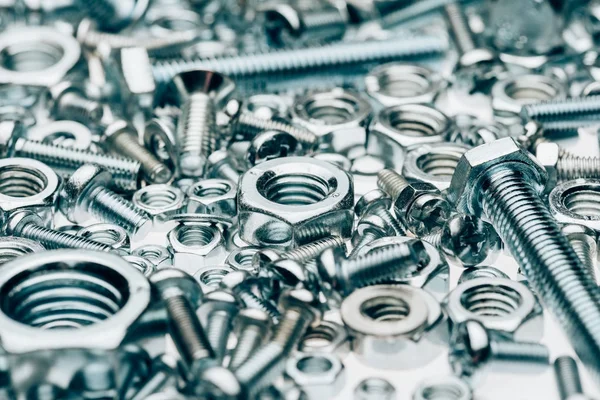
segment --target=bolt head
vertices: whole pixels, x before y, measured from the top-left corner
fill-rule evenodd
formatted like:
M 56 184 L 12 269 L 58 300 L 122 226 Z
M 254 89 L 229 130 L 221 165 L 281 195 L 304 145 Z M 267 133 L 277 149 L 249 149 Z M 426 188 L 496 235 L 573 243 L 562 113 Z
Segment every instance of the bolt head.
M 257 251 L 253 257 L 253 263 L 257 268 L 257 270 L 261 271 L 265 269 L 268 265 L 280 259 L 280 254 L 278 250 L 267 248 Z
M 270 326 L 271 322 L 271 317 L 265 312 L 260 309 L 254 308 L 245 308 L 238 313 L 236 321 L 236 325 L 243 326 L 253 325 L 258 326 L 264 327 L 265 329 Z
M 64 94 L 71 92 L 83 93 L 81 89 L 71 81 L 62 81 L 54 85 L 49 88 L 47 93 L 48 107 L 52 115 L 56 116 L 60 110 L 58 109 L 60 100 Z
M 203 296 L 201 289 L 197 281 L 192 277 L 183 271 L 175 268 L 171 268 L 169 269 L 163 269 L 156 272 L 150 276 L 150 281 L 157 292 L 158 296 L 164 299 L 178 295 L 184 295 L 189 299 L 193 306 L 199 304 Z
M 545 169 L 547 173 L 548 177 L 546 185 L 546 191 L 551 191 L 556 185 L 558 181 L 558 171 L 557 167 L 560 157 L 560 148 L 557 143 L 550 142 L 546 143 L 540 143 L 536 146 L 535 153 L 536 158 Z
M 293 6 L 286 4 L 275 4 L 264 9 L 263 8 L 267 22 L 267 30 L 271 39 L 277 43 L 283 42 L 282 33 L 285 32 L 295 37 L 299 36 L 301 33 L 303 25 L 300 13 Z
M 462 54 L 458 62 L 458 63 L 461 68 L 466 68 L 483 65 L 484 64 L 490 64 L 496 60 L 496 56 L 491 50 L 484 48 L 477 48 Z
M 208 307 L 209 312 L 220 311 L 233 312 L 237 311 L 239 307 L 239 303 L 237 298 L 229 291 L 224 289 L 217 289 L 205 295 L 204 297 L 202 307 Z
M 201 371 L 197 381 L 200 385 L 195 389 L 196 393 L 205 396 L 208 398 L 216 398 L 224 400 L 234 400 L 241 399 L 243 394 L 242 388 L 233 372 L 226 368 L 219 366 L 211 366 Z
M 137 132 L 134 126 L 128 122 L 122 119 L 115 119 L 107 123 L 105 127 L 104 132 L 104 141 L 109 142 L 118 135 L 122 133 L 131 132 Z
M 24 128 L 21 122 L 17 121 L 7 121 L 9 120 L 0 122 L 0 158 L 6 158 L 11 156 L 14 150 L 14 146 L 17 139 L 24 136 L 25 132 Z
M 339 289 L 338 276 L 338 272 L 340 268 L 340 262 L 347 258 L 343 248 L 335 246 L 324 250 L 316 259 L 317 268 L 317 272 L 321 281 L 330 289 Z
M 465 153 L 459 161 L 454 173 L 448 193 L 448 199 L 456 205 L 458 209 L 468 213 L 477 215 L 481 214 L 480 203 L 480 196 L 483 191 L 482 186 L 491 170 L 497 170 L 502 167 L 525 175 L 523 179 L 533 185 L 538 192 L 542 193 L 547 177 L 546 172 L 541 164 L 529 153 L 521 148 L 513 138 L 503 138 L 490 143 L 479 146 Z
M 322 319 L 323 313 L 322 307 L 317 295 L 307 289 L 301 288 L 296 289 L 288 289 L 283 291 L 279 299 L 279 305 L 283 312 L 287 309 L 299 308 L 312 314 L 311 326 L 315 327 L 319 325 Z
M 470 320 L 458 324 L 453 327 L 450 343 L 450 348 L 449 361 L 455 373 L 459 376 L 465 376 L 469 377 L 473 376 L 476 371 L 484 365 L 489 358 L 491 349 L 490 344 L 490 337 L 485 327 L 478 321 Z
M 288 287 L 298 287 L 296 286 L 307 284 L 310 278 L 307 274 L 306 268 L 296 261 L 288 259 L 279 259 L 267 265 L 272 277 L 280 281 L 281 286 Z
M 217 106 L 224 104 L 235 89 L 235 85 L 233 81 L 225 75 L 212 71 L 197 69 L 190 71 L 182 72 L 174 77 L 171 83 L 171 90 L 179 100 L 180 105 L 186 102 L 190 95 L 196 93 L 204 93 L 210 97 Z
M 355 206 L 355 211 L 358 216 L 361 217 L 370 212 L 372 209 L 381 207 L 390 210 L 392 203 L 392 199 L 383 191 L 379 189 L 375 189 L 368 192 L 361 197 L 358 201 Z
M 235 289 L 245 285 L 252 276 L 248 271 L 242 270 L 233 271 L 225 275 L 222 279 L 220 283 L 220 288 L 228 290 L 235 291 Z
M 110 183 L 112 176 L 109 172 L 96 165 L 86 164 L 77 169 L 64 184 L 59 195 L 59 207 L 61 211 L 71 222 L 78 223 L 85 222 L 88 218 L 88 213 L 87 211 L 91 192 L 98 187 L 105 187 Z

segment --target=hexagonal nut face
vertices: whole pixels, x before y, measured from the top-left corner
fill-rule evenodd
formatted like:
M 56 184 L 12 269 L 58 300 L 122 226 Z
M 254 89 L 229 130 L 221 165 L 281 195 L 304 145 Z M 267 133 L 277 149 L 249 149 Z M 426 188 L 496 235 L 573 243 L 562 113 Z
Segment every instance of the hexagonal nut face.
M 301 353 L 289 359 L 286 364 L 286 374 L 292 379 L 304 390 L 309 399 L 330 399 L 335 397 L 344 387 L 346 380 L 345 368 L 340 359 L 335 355 L 324 353 L 317 353 L 305 354 Z
M 180 224 L 168 233 L 167 237 L 169 244 L 169 250 L 173 255 L 173 265 L 178 268 L 183 270 L 189 274 L 194 274 L 201 266 L 220 264 L 225 260 L 227 253 L 224 247 L 222 233 L 215 225 L 202 225 L 198 224 L 192 225 Z
M 0 180 L 2 184 L 0 191 L 0 222 L 4 222 L 8 213 L 24 208 L 31 209 L 45 220 L 53 215 L 61 180 L 54 171 L 44 163 L 28 158 L 7 158 L 0 160 Z
M 497 332 L 510 337 L 517 341 L 538 341 L 543 335 L 543 312 L 537 299 L 528 287 L 521 283 L 504 278 L 476 278 L 460 283 L 448 296 L 443 303 L 450 321 L 454 324 L 470 320 L 475 320 L 480 322 L 489 330 Z
M 166 247 L 158 245 L 149 244 L 142 246 L 138 247 L 131 252 L 132 255 L 141 257 L 149 261 L 154 265 L 158 267 L 164 267 L 172 264 L 172 254 Z
M 178 212 L 184 207 L 185 201 L 185 196 L 182 190 L 170 185 L 164 184 L 152 184 L 138 190 L 133 194 L 132 202 L 139 208 L 143 210 L 149 215 L 155 218 L 159 216 L 166 216 L 174 214 Z
M 320 237 L 334 235 L 345 237 L 350 236 L 353 217 L 353 208 L 354 194 L 352 182 L 348 174 L 334 165 L 327 162 L 306 157 L 288 157 L 267 161 L 249 170 L 242 176 L 238 190 L 238 200 L 240 235 L 243 240 L 254 245 L 263 246 L 295 246 L 312 241 Z
M 234 217 L 237 213 L 237 189 L 234 184 L 230 181 L 222 179 L 206 179 L 195 183 L 190 186 L 187 191 L 188 197 L 188 201 L 187 212 L 192 213 L 200 213 L 209 214 L 227 217 Z
M 220 288 L 220 284 L 223 277 L 234 270 L 230 267 L 226 265 L 211 265 L 200 268 L 193 276 L 199 282 L 203 293 L 206 294 L 211 292 Z
M 298 347 L 301 352 L 306 353 L 325 353 L 329 354 L 334 353 L 344 357 L 350 350 L 350 338 L 348 332 L 344 326 L 333 321 L 323 320 L 318 326 L 309 328 L 301 340 Z
M 448 327 L 439 302 L 426 291 L 406 285 L 375 285 L 358 289 L 343 300 L 341 308 L 342 319 L 353 337 L 352 350 L 364 364 L 378 368 L 395 369 L 403 369 L 419 367 L 427 364 L 439 355 L 447 345 L 448 337 Z
M 465 153 L 460 160 L 455 170 L 448 193 L 448 199 L 456 205 L 458 209 L 475 215 L 479 215 L 479 198 L 481 185 L 491 170 L 495 168 L 504 168 L 514 170 L 525 175 L 527 181 L 536 186 L 536 190 L 543 191 L 547 176 L 545 169 L 531 154 L 521 148 L 513 138 L 504 138 L 491 143 L 479 146 Z
M 231 251 L 225 260 L 225 264 L 229 266 L 234 270 L 243 270 L 248 272 L 254 275 L 258 272 L 259 265 L 253 262 L 254 255 L 261 250 L 259 247 L 249 246 L 245 246 L 247 247 L 238 248 Z
M 548 197 L 549 208 L 554 218 L 559 222 L 569 224 L 578 224 L 586 226 L 600 233 L 600 216 L 596 214 L 579 211 L 585 209 L 590 201 L 590 195 L 594 198 L 600 191 L 600 179 L 577 179 L 560 183 L 551 191 Z

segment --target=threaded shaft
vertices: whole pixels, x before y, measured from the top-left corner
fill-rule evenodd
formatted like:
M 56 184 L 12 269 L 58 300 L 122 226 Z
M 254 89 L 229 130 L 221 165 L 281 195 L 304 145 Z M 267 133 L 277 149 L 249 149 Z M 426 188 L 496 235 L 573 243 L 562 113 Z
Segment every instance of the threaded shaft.
M 562 181 L 584 178 L 600 178 L 600 158 L 596 157 L 580 157 L 572 155 L 564 155 L 560 157 L 556 166 L 558 179 Z
M 456 0 L 421 0 L 395 11 L 390 12 L 381 17 L 381 26 L 386 29 L 393 27 L 418 17 L 437 10 L 447 4 L 451 3 Z
M 125 190 L 135 190 L 137 187 L 137 183 L 141 165 L 137 161 L 100 154 L 93 153 L 88 151 L 74 148 L 70 148 L 33 141 L 21 138 L 16 141 L 13 155 L 17 157 L 32 158 L 40 161 L 55 169 L 64 170 L 70 174 L 80 167 L 85 164 L 94 164 L 103 167 L 111 173 L 116 181 L 121 181 Z
M 595 265 L 596 251 L 590 245 L 587 241 L 576 238 L 570 238 L 569 242 L 580 260 L 589 270 L 595 281 L 597 279 L 596 274 Z
M 440 230 L 428 235 L 421 238 L 421 240 L 425 241 L 429 243 L 437 248 L 439 248 L 441 244 L 442 233 L 441 230 Z
M 182 114 L 178 128 L 178 135 L 180 143 L 179 150 L 180 165 L 182 173 L 187 176 L 201 176 L 203 172 L 207 157 L 217 148 L 217 137 L 215 127 L 215 112 L 213 102 L 207 94 L 203 93 L 193 93 L 185 103 L 182 109 Z
M 373 230 L 363 234 L 359 239 L 355 246 L 352 249 L 352 250 L 348 256 L 348 258 L 352 259 L 356 257 L 362 248 L 374 241 L 384 236 Z
M 557 358 L 554 362 L 554 370 L 561 400 L 568 400 L 569 397 L 576 394 L 583 394 L 583 389 L 578 369 L 577 363 L 571 356 L 564 356 Z
M 139 144 L 137 135 L 131 132 L 121 132 L 114 135 L 110 138 L 111 149 L 116 152 L 124 156 L 139 162 L 146 178 L 152 183 L 166 183 L 172 178 L 172 172 L 165 164 L 161 162 L 146 148 Z
M 378 216 L 394 231 L 396 235 L 402 236 L 406 236 L 406 231 L 399 221 L 396 218 L 388 209 L 382 207 L 377 209 L 373 210 L 373 214 Z
M 549 350 L 546 345 L 532 342 L 517 342 L 510 340 L 493 340 L 490 342 L 491 352 L 491 357 L 493 361 L 508 362 L 548 365 L 550 357 Z
M 576 120 L 554 121 L 546 122 L 542 124 L 543 131 L 545 136 L 555 138 L 561 138 L 577 136 L 580 128 L 590 127 L 591 126 L 600 125 L 600 120 L 596 119 L 588 119 L 584 120 Z
M 101 120 L 103 113 L 103 108 L 102 104 L 96 101 L 87 99 L 79 94 L 72 92 L 68 92 L 60 97 L 58 109 L 58 116 L 62 118 L 75 120 L 84 124 L 94 124 Z
M 153 70 L 157 84 L 166 84 L 177 74 L 186 71 L 197 69 L 211 70 L 225 74 L 231 77 L 241 77 L 259 74 L 271 74 L 280 72 L 295 73 L 312 69 L 323 69 L 341 66 L 398 60 L 402 58 L 424 56 L 442 53 L 446 51 L 448 46 L 447 41 L 442 38 L 434 37 L 415 37 L 405 41 L 400 41 L 396 38 L 373 42 L 338 43 L 330 45 L 300 49 L 285 49 L 280 51 L 210 59 L 202 59 L 198 58 L 189 60 L 179 59 L 154 63 Z
M 586 366 L 600 377 L 600 296 L 593 277 L 579 259 L 528 179 L 516 171 L 498 168 L 491 171 L 483 181 L 479 192 L 484 213 L 496 229 L 521 267 L 533 288 L 555 314 L 570 338 L 574 348 Z
M 259 309 L 263 311 L 269 315 L 274 321 L 278 320 L 280 316 L 279 310 L 272 304 L 268 301 L 262 299 L 257 296 L 250 290 L 245 288 L 243 289 L 239 289 L 236 293 L 239 297 L 246 307 Z
M 330 237 L 326 237 L 304 245 L 299 246 L 294 249 L 283 252 L 280 256 L 284 259 L 288 259 L 296 261 L 302 264 L 310 260 L 315 258 L 325 250 L 332 247 L 340 247 L 344 245 L 344 240 L 337 236 L 332 236 Z
M 105 222 L 113 223 L 120 226 L 130 233 L 138 233 L 142 228 L 146 228 L 152 223 L 144 211 L 136 207 L 134 204 L 106 188 L 98 187 L 90 194 L 89 211 L 92 215 Z
M 229 368 L 234 371 L 250 357 L 261 344 L 263 341 L 263 336 L 265 332 L 257 326 L 250 325 L 247 326 L 240 332 L 236 346 L 233 350 L 229 363 Z
M 210 359 L 214 359 L 215 354 L 195 312 L 191 304 L 184 295 L 174 295 L 164 299 L 169 319 L 170 335 L 178 350 L 180 357 L 190 371 L 194 369 L 193 365 L 197 366 Z
M 399 194 L 403 189 L 409 185 L 408 181 L 401 175 L 397 172 L 393 170 L 389 169 L 384 169 L 378 173 L 378 179 L 377 183 L 379 188 L 385 192 L 395 201 Z
M 42 243 L 47 249 L 74 248 L 101 251 L 110 251 L 112 250 L 110 246 L 88 239 L 57 231 L 30 223 L 26 223 L 19 231 L 15 233 L 19 236 Z
M 476 47 L 473 36 L 465 16 L 460 6 L 455 3 L 449 3 L 444 6 L 444 12 L 448 24 L 456 45 L 460 54 L 464 54 L 475 49 Z
M 221 363 L 227 350 L 227 343 L 232 326 L 232 316 L 229 312 L 217 311 L 209 315 L 206 326 L 206 332 L 208 340 L 215 353 L 215 359 Z
M 532 120 L 549 121 L 572 119 L 580 117 L 596 115 L 600 113 L 600 96 L 588 96 L 585 97 L 550 100 L 523 106 L 521 110 L 521 116 L 524 121 Z
M 266 119 L 260 118 L 246 112 L 239 115 L 233 128 L 233 134 L 242 134 L 253 137 L 262 132 L 270 130 L 275 130 L 288 133 L 301 143 L 312 150 L 318 140 L 315 134 L 303 128 L 294 126 L 282 120 Z
M 342 13 L 336 8 L 329 8 L 315 11 L 311 11 L 302 13 L 302 23 L 304 32 L 309 34 L 314 31 L 325 30 L 331 30 L 336 29 L 339 31 L 343 32 L 347 23 L 346 24 L 346 19 Z
M 240 178 L 240 173 L 230 164 L 229 160 L 225 160 L 217 165 L 211 170 L 209 176 L 217 178 L 226 179 L 237 184 Z
M 312 322 L 312 314 L 303 309 L 297 308 L 287 308 L 284 312 L 279 323 L 276 326 L 273 335 L 272 342 L 279 344 L 286 354 L 288 354 L 295 348 L 302 338 L 308 327 Z

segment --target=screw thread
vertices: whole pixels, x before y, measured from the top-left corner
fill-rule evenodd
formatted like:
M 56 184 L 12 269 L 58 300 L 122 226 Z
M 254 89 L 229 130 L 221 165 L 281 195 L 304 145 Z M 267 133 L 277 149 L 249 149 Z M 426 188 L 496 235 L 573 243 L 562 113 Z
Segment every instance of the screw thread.
M 595 261 L 596 255 L 596 251 L 590 245 L 587 241 L 576 238 L 570 238 L 569 242 L 583 265 L 587 267 L 590 273 L 593 277 L 595 281 L 596 279 Z
M 597 115 L 600 111 L 600 96 L 589 96 L 585 97 L 550 100 L 523 106 L 521 110 L 521 116 L 524 121 L 534 120 L 545 121 L 552 121 L 570 119 L 578 117 Z
M 596 157 L 581 157 L 569 154 L 565 155 L 564 154 L 560 157 L 556 166 L 558 179 L 563 181 L 581 178 L 596 178 L 600 177 L 600 158 Z
M 218 145 L 215 127 L 215 112 L 213 102 L 207 94 L 203 93 L 192 93 L 182 109 L 181 123 L 178 125 L 179 129 L 178 135 L 181 143 L 179 150 L 180 156 L 180 164 L 182 172 L 186 175 L 191 176 L 198 176 L 202 175 L 207 157 L 215 151 Z
M 214 359 L 215 353 L 211 346 L 209 341 L 191 304 L 184 295 L 174 295 L 164 299 L 169 319 L 170 334 L 177 348 L 181 358 L 190 371 L 195 367 L 210 359 Z
M 382 207 L 373 211 L 373 214 L 379 216 L 388 226 L 392 228 L 396 235 L 402 236 L 406 236 L 406 231 L 396 217 L 387 209 Z
M 57 231 L 30 223 L 26 223 L 16 234 L 19 236 L 42 243 L 47 249 L 74 248 L 101 251 L 111 251 L 111 247 L 107 245 L 88 239 Z
M 144 211 L 136 207 L 134 204 L 106 188 L 102 187 L 97 187 L 90 195 L 89 211 L 96 217 L 103 221 L 114 223 L 124 228 L 127 232 L 134 233 L 138 232 L 143 226 L 147 226 L 151 222 Z
M 335 8 L 302 13 L 302 24 L 304 32 L 310 33 L 321 30 L 335 30 L 343 32 L 347 24 L 344 14 Z
M 210 172 L 210 177 L 214 177 L 228 180 L 237 184 L 240 178 L 240 174 L 231 164 L 229 160 L 225 160 L 214 167 Z
M 352 259 L 356 257 L 359 253 L 361 249 L 370 243 L 384 236 L 381 233 L 374 230 L 366 232 L 361 236 L 356 244 L 352 249 L 348 256 L 348 258 Z
M 543 202 L 529 180 L 517 171 L 497 168 L 489 173 L 477 192 L 481 198 L 484 213 L 494 226 L 523 270 L 533 288 L 555 314 L 565 330 L 578 354 L 589 369 L 600 377 L 600 295 L 593 277 L 580 261 Z
M 566 356 L 558 357 L 554 362 L 554 370 L 559 391 L 561 400 L 568 400 L 569 397 L 576 394 L 583 394 L 583 389 L 576 361 L 572 357 Z
M 157 62 L 152 66 L 157 84 L 166 84 L 177 74 L 186 71 L 197 69 L 213 70 L 235 78 L 260 74 L 269 74 L 285 72 L 291 74 L 312 69 L 323 69 L 355 64 L 363 64 L 371 62 L 381 62 L 444 53 L 447 49 L 448 45 L 445 39 L 437 37 L 415 37 L 405 41 L 400 41 L 396 38 L 378 41 L 362 43 L 338 43 L 330 45 L 300 49 L 286 49 L 279 51 L 209 59 L 177 59 Z
M 556 138 L 560 138 L 577 136 L 579 128 L 582 128 L 596 125 L 600 125 L 600 120 L 596 119 L 586 119 L 584 120 L 572 120 L 556 121 L 544 122 L 542 126 L 545 136 Z
M 255 394 L 268 385 L 284 370 L 285 364 L 286 353 L 278 343 L 269 342 L 257 350 L 244 362 L 236 369 L 234 373 L 245 392 L 246 398 L 254 398 Z
M 378 173 L 378 187 L 389 195 L 394 201 L 403 189 L 409 185 L 408 181 L 401 175 L 397 172 L 393 170 L 389 169 L 384 169 Z
M 550 357 L 549 350 L 546 345 L 532 342 L 518 342 L 510 340 L 492 340 L 490 344 L 491 348 L 491 356 L 494 361 L 507 362 L 527 363 L 534 364 L 548 365 Z
M 133 190 L 137 189 L 137 183 L 141 165 L 138 161 L 101 154 L 97 154 L 89 151 L 73 148 L 69 148 L 20 138 L 16 141 L 13 156 L 18 157 L 32 158 L 42 162 L 55 169 L 64 170 L 70 174 L 84 164 L 93 164 L 101 166 L 110 172 L 116 181 L 122 182 L 124 189 Z
M 237 294 L 246 307 L 259 309 L 263 311 L 269 315 L 276 322 L 280 317 L 280 313 L 278 309 L 272 304 L 268 301 L 262 299 L 257 296 L 249 289 L 238 289 Z
M 473 36 L 465 16 L 460 6 L 455 3 L 449 3 L 444 6 L 444 13 L 455 42 L 460 54 L 464 54 L 475 49 L 476 47 Z
M 234 371 L 248 359 L 263 342 L 263 336 L 265 332 L 261 329 L 255 326 L 250 325 L 245 327 L 245 329 L 240 332 L 237 343 L 231 355 L 228 368 Z
M 273 335 L 272 342 L 279 344 L 286 354 L 292 351 L 300 341 L 312 321 L 312 314 L 303 309 L 297 308 L 287 308 L 284 312 L 279 323 L 276 326 Z
M 316 144 L 317 138 L 315 134 L 303 128 L 294 126 L 282 120 L 268 119 L 260 118 L 246 112 L 239 115 L 234 126 L 234 133 L 238 134 L 241 133 L 252 137 L 264 131 L 271 130 L 276 130 L 288 133 L 301 143 L 307 145 L 311 148 Z
M 299 246 L 294 249 L 281 253 L 281 258 L 293 260 L 303 264 L 310 260 L 315 258 L 325 250 L 332 247 L 340 247 L 344 245 L 344 240 L 337 236 L 332 236 L 323 238 L 307 244 Z
M 139 162 L 144 173 L 148 180 L 153 183 L 165 183 L 171 178 L 172 173 L 166 165 L 160 161 L 146 148 L 139 144 L 137 134 L 129 132 L 121 132 L 114 135 L 110 138 L 111 149 L 124 156 Z
M 230 313 L 217 311 L 210 314 L 207 320 L 206 329 L 206 334 L 209 342 L 215 354 L 214 358 L 220 362 L 223 360 L 227 349 L 227 343 L 232 326 L 232 316 Z
M 66 93 L 60 98 L 59 102 L 58 113 L 60 117 L 71 119 L 86 124 L 94 124 L 102 118 L 103 112 L 103 108 L 102 104 L 96 101 L 88 99 L 74 92 Z
M 421 240 L 425 241 L 437 248 L 439 248 L 441 244 L 442 234 L 441 230 L 439 230 L 435 232 L 426 236 L 422 237 Z

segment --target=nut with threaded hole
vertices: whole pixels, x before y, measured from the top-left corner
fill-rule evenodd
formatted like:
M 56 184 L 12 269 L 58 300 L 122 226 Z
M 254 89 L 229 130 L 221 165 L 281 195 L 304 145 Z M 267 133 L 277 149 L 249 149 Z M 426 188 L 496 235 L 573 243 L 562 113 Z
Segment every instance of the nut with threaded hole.
M 152 222 L 146 213 L 127 200 L 105 187 L 111 179 L 110 173 L 100 167 L 88 164 L 81 167 L 66 181 L 60 193 L 59 206 L 61 210 L 70 221 L 76 223 L 85 222 L 91 216 L 95 217 L 102 221 L 116 224 L 138 237 L 143 238 L 152 229 Z

